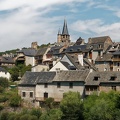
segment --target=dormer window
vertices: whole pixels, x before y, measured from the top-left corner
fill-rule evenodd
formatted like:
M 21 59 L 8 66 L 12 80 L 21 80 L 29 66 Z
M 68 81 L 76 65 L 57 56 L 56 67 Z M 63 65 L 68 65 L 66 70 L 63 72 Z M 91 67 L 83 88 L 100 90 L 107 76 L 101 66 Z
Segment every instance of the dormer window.
M 115 76 L 111 76 L 110 79 L 110 81 L 115 81 L 117 77 Z
M 93 78 L 94 81 L 98 81 L 99 77 L 100 76 L 94 76 L 94 80 Z
M 73 51 L 73 49 L 70 49 L 70 51 Z

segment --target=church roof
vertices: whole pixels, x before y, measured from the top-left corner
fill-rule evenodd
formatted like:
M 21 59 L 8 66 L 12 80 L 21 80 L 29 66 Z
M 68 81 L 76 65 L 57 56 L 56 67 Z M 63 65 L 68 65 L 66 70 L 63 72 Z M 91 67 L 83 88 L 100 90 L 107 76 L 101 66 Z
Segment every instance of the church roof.
M 67 24 L 66 20 L 64 20 L 63 31 L 62 30 L 62 35 L 69 35 L 68 31 Z

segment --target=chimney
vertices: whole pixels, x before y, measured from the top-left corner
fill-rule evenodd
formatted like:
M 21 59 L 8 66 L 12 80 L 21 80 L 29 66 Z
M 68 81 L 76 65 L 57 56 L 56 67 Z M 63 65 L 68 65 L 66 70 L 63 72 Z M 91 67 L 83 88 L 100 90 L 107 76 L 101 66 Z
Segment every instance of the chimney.
M 78 55 L 78 59 L 79 63 L 83 66 L 83 54 L 79 54 L 81 55 Z
M 37 42 L 32 42 L 31 44 L 31 48 L 36 49 L 37 49 L 38 45 Z
M 88 43 L 91 43 L 91 38 L 88 38 Z

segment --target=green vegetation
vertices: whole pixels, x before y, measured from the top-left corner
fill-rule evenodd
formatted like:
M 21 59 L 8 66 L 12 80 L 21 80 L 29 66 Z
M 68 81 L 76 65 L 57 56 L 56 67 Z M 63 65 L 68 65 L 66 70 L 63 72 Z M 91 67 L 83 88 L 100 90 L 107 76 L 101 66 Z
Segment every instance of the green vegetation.
M 37 47 L 39 48 L 37 49 L 47 47 L 51 44 L 49 43 L 47 44 L 43 44 Z
M 18 51 L 20 49 L 12 49 L 14 50 L 9 50 L 4 52 L 0 52 L 0 56 L 2 56 L 4 54 L 8 54 L 12 53 L 15 54 L 17 50 Z
M 55 103 L 53 98 L 47 98 L 45 101 L 45 106 L 48 106 L 44 108 L 28 108 L 23 107 L 21 103 L 23 102 L 18 94 L 18 92 L 16 88 L 12 89 L 7 89 L 7 86 L 2 94 L 1 92 L 0 95 L 0 120 L 119 120 L 120 118 L 120 92 L 112 91 L 111 91 L 108 93 L 101 92 L 98 96 L 96 93 L 95 93 L 82 100 L 80 94 L 77 92 L 69 92 L 64 94 L 64 98 L 63 99 L 57 107 L 53 105 Z M 13 111 L 4 111 L 5 107 L 9 107 L 13 108 Z M 21 108 L 20 110 L 16 112 L 16 110 L 14 113 L 15 108 Z
M 69 92 L 64 94 L 64 98 L 61 102 L 60 104 L 60 108 L 63 113 L 62 120 L 79 120 L 83 118 L 82 112 L 83 110 L 83 103 L 81 99 L 80 94 L 76 92 Z
M 16 65 L 15 67 L 11 68 L 6 68 L 11 75 L 11 81 L 13 81 L 13 82 L 18 80 L 20 76 L 21 77 L 22 77 L 26 71 L 31 71 L 31 65 L 25 66 L 27 65 L 21 64 Z

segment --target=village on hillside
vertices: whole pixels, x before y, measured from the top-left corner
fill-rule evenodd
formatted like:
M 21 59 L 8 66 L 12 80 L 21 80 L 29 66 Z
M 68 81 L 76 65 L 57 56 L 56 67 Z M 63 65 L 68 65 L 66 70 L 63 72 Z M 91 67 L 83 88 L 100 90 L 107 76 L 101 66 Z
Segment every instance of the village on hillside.
M 33 106 L 41 106 L 41 104 L 45 99 L 50 97 L 54 98 L 54 102 L 60 102 L 63 98 L 63 94 L 70 91 L 79 92 L 82 97 L 83 98 L 89 95 L 95 91 L 98 95 L 101 91 L 108 92 L 111 90 L 120 91 L 120 42 L 115 42 L 108 36 L 101 36 L 90 38 L 89 37 L 87 43 L 83 38 L 79 37 L 76 42 L 72 42 L 70 35 L 68 31 L 67 22 L 68 21 L 64 20 L 63 29 L 62 31 L 58 30 L 57 39 L 54 44 L 50 44 L 47 46 L 39 48 L 37 42 L 32 42 L 30 48 L 24 48 L 18 51 L 14 54 L 4 54 L 0 56 L 0 77 L 5 77 L 10 80 L 11 75 L 4 67 L 12 68 L 17 64 L 31 65 L 31 71 L 26 71 L 24 75 L 19 74 L 18 92 L 22 99 L 23 99 Z

